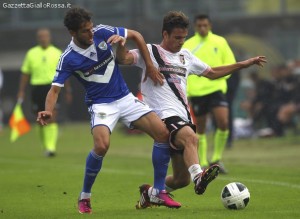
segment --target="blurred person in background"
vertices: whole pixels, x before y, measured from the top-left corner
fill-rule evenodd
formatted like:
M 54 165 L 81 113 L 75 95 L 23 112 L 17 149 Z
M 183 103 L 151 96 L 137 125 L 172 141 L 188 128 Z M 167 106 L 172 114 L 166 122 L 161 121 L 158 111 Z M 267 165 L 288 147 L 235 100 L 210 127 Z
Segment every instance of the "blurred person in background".
M 292 119 L 294 115 L 298 113 L 300 109 L 300 80 L 299 75 L 295 74 L 289 66 L 284 64 L 279 66 L 277 70 L 279 75 L 277 80 L 275 82 L 275 86 L 274 97 L 273 97 L 276 108 L 273 108 L 274 110 L 272 114 L 273 119 L 270 118 L 271 122 L 271 127 L 274 132 L 274 136 L 283 136 L 285 133 L 285 128 L 288 126 L 295 127 L 298 125 Z
M 234 136 L 233 137 L 234 129 L 233 123 L 234 117 L 234 113 L 233 106 L 234 100 L 236 96 L 239 86 L 240 78 L 240 74 L 238 73 L 236 74 L 232 74 L 227 80 L 227 84 L 228 90 L 227 88 L 226 96 L 228 103 L 228 123 L 229 133 L 227 141 L 227 147 L 229 148 L 233 146 Z
M 3 116 L 2 105 L 1 92 L 3 85 L 3 75 L 1 67 L 0 70 L 0 133 L 3 129 Z
M 218 164 L 220 167 L 220 173 L 227 173 L 227 171 L 221 162 L 224 149 L 226 145 L 229 134 L 228 124 L 229 116 L 228 102 L 226 98 L 227 87 L 227 83 L 226 81 L 229 76 L 221 78 L 217 80 L 213 80 L 203 77 L 198 77 L 193 75 L 188 77 L 187 92 L 196 120 L 197 132 L 199 135 L 199 155 L 201 164 L 203 167 L 207 167 L 213 164 Z M 194 18 L 194 23 L 195 35 L 187 40 L 184 44 L 183 48 L 189 49 L 195 56 L 212 67 L 233 64 L 236 62 L 234 55 L 226 40 L 222 37 L 212 33 L 212 25 L 208 15 L 199 15 Z M 214 136 L 214 148 L 212 157 L 209 163 L 207 156 L 207 150 L 206 123 L 211 112 L 216 125 L 216 130 Z
M 37 45 L 30 49 L 27 52 L 21 68 L 21 72 L 22 72 L 19 84 L 19 88 L 17 96 L 18 100 L 22 102 L 25 98 L 25 92 L 27 84 L 29 83 L 31 87 L 31 92 L 32 110 L 36 115 L 36 113 L 45 109 L 45 102 L 46 96 L 49 90 L 56 71 L 56 67 L 58 63 L 59 58 L 61 54 L 61 50 L 57 48 L 51 44 L 51 37 L 49 29 L 45 28 L 42 28 L 37 30 L 36 34 L 38 45 Z M 48 157 L 52 157 L 56 155 L 56 148 L 58 136 L 58 126 L 56 116 L 54 116 L 47 126 L 39 126 L 39 135 L 41 139 L 43 147 L 45 150 L 45 155 Z M 66 85 L 66 94 L 67 102 L 71 102 L 71 88 L 69 82 Z

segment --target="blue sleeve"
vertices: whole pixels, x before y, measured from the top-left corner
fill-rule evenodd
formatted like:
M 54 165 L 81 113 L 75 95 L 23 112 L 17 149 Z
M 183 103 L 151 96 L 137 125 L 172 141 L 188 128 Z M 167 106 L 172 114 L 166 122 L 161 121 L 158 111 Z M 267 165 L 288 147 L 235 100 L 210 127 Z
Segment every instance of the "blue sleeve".
M 64 86 L 64 82 L 72 75 L 72 71 L 69 65 L 68 59 L 62 55 L 59 61 L 56 69 L 56 73 L 53 80 L 52 85 L 56 85 L 60 87 L 62 87 Z
M 127 29 L 122 27 L 114 27 L 106 25 L 97 25 L 94 29 L 94 34 L 96 37 L 100 37 L 106 40 L 113 35 L 119 35 L 125 38 L 127 37 Z

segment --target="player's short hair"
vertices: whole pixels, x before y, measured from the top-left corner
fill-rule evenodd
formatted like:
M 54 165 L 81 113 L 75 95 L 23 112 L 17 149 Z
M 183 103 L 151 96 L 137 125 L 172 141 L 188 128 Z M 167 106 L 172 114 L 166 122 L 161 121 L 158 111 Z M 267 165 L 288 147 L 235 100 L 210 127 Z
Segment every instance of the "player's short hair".
M 189 25 L 189 20 L 188 18 L 183 12 L 179 11 L 169 11 L 164 17 L 163 21 L 162 34 L 163 32 L 163 31 L 167 31 L 168 34 L 170 34 L 174 28 L 179 28 L 188 29 Z
M 64 24 L 67 28 L 69 30 L 75 31 L 75 32 L 79 30 L 82 24 L 83 23 L 91 21 L 91 13 L 84 9 L 79 7 L 75 7 L 69 10 L 68 10 L 64 18 Z
M 207 19 L 210 23 L 211 21 L 209 15 L 205 14 L 198 14 L 200 15 L 196 15 L 194 18 L 194 23 L 198 22 L 196 21 L 198 20 L 202 20 Z

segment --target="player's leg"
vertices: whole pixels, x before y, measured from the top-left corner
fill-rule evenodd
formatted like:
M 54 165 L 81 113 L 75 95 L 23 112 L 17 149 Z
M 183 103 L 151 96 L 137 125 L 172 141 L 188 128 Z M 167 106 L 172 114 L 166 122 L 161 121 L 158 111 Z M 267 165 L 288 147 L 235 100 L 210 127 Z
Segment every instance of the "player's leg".
M 228 125 L 228 113 L 229 115 L 228 107 L 224 106 L 220 106 L 218 107 L 214 107 L 212 110 L 216 123 L 217 128 L 214 137 L 214 146 L 213 155 L 211 160 L 211 164 L 219 164 L 220 168 L 220 173 L 224 173 L 225 175 L 228 171 L 225 168 L 222 162 L 221 162 L 224 149 L 226 145 L 229 134 Z
M 201 167 L 205 168 L 209 166 L 209 163 L 207 157 L 207 145 L 206 128 L 206 124 L 209 111 L 209 95 L 205 96 L 193 97 L 189 100 L 191 100 L 191 104 L 194 114 L 196 118 L 195 122 L 196 124 L 196 128 L 198 135 L 199 142 L 198 145 L 198 149 Z
M 55 155 L 56 151 L 56 147 L 58 136 L 58 125 L 56 121 L 57 115 L 57 105 L 54 110 L 52 119 L 49 122 L 47 126 L 40 126 L 39 128 L 40 136 L 43 146 L 46 151 L 46 156 L 51 157 Z M 52 85 L 40 85 L 36 86 L 32 86 L 32 109 L 34 113 L 36 113 L 40 111 L 43 111 L 45 106 L 45 100 L 48 92 L 51 86 Z
M 173 191 L 184 187 L 190 184 L 190 174 L 185 164 L 183 157 L 183 150 L 177 150 L 171 149 L 171 155 L 172 169 L 173 171 L 172 175 L 168 175 L 166 178 L 166 185 L 165 187 L 168 192 L 172 192 Z
M 107 104 L 96 104 L 89 107 L 89 111 L 91 115 L 91 122 L 94 145 L 93 149 L 91 150 L 86 159 L 85 172 L 84 177 L 83 186 L 78 202 L 78 207 L 79 213 L 86 213 L 90 214 L 92 212 L 90 202 L 91 194 L 91 190 L 96 178 L 102 167 L 102 164 L 104 157 L 108 150 L 110 143 L 110 135 L 117 122 L 119 118 L 119 114 L 118 109 L 114 108 L 114 103 L 109 103 Z
M 169 133 L 164 124 L 155 113 L 151 112 L 133 123 L 134 126 L 147 133 L 155 140 L 153 147 L 152 156 L 152 160 L 154 171 L 154 182 L 153 187 L 145 187 L 144 185 L 144 190 L 142 190 L 143 185 L 140 187 L 141 197 L 137 205 L 137 209 L 148 207 L 149 205 L 145 200 L 149 199 L 150 202 L 155 205 L 163 205 L 167 207 L 173 208 L 177 208 L 181 207 L 181 204 L 173 200 L 165 190 L 165 178 L 167 174 L 168 165 L 170 160 L 170 151 L 168 140 Z
M 218 165 L 210 166 L 206 170 L 202 170 L 200 165 L 197 151 L 198 147 L 198 139 L 196 135 L 194 130 L 190 127 L 193 125 L 186 125 L 182 127 L 178 126 L 179 130 L 177 130 L 177 133 L 171 132 L 171 139 L 175 139 L 172 142 L 175 147 L 183 149 L 183 158 L 185 165 L 187 169 L 190 174 L 191 179 L 195 185 L 194 189 L 197 194 L 203 194 L 205 191 L 208 184 L 217 177 L 219 170 Z M 183 187 L 185 184 L 179 186 Z M 172 136 L 173 133 L 176 136 Z
M 165 179 L 167 173 L 168 165 L 170 159 L 168 139 L 169 133 L 166 127 L 159 117 L 149 108 L 146 104 L 139 100 L 131 94 L 126 97 L 122 99 L 121 105 L 123 110 L 121 116 L 124 122 L 128 127 L 135 128 L 145 132 L 151 136 L 154 140 L 152 155 L 152 159 L 154 171 L 154 185 L 149 189 L 144 190 L 143 188 L 147 188 L 147 186 L 141 186 L 142 190 L 140 187 L 141 197 L 138 203 L 137 208 L 144 208 L 150 205 L 146 202 L 144 200 L 148 199 L 148 195 L 151 202 L 158 205 L 164 205 L 173 208 L 177 208 L 181 206 L 180 204 L 171 199 L 164 189 Z

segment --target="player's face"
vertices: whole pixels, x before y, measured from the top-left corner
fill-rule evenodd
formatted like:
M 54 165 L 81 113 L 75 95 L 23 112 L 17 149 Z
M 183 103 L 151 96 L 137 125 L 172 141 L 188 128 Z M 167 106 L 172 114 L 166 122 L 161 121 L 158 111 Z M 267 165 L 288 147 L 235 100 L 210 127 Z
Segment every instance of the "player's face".
M 79 30 L 75 32 L 76 31 L 70 31 L 70 32 L 74 39 L 75 44 L 84 49 L 89 47 L 89 46 L 93 44 L 93 34 L 94 36 L 93 29 L 93 23 L 91 22 L 85 22 L 84 24 L 83 22 Z
M 181 49 L 188 34 L 188 30 L 185 28 L 174 28 L 170 34 L 167 33 L 167 31 L 164 31 L 163 34 L 163 44 L 165 48 L 169 51 L 173 53 L 179 52 Z
M 208 19 L 199 19 L 197 20 L 196 21 L 194 27 L 195 28 L 195 32 L 198 32 L 201 36 L 205 37 L 211 29 L 211 25 Z

